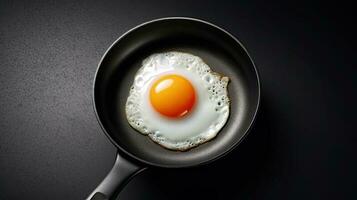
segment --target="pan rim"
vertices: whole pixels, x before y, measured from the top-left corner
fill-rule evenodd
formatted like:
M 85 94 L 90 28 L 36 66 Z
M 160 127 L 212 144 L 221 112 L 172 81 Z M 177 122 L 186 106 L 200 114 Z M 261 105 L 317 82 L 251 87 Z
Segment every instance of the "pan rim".
M 205 165 L 215 161 L 220 158 L 224 157 L 226 155 L 238 146 L 247 136 L 251 130 L 256 120 L 258 112 L 260 107 L 261 102 L 261 87 L 260 76 L 255 64 L 252 58 L 247 50 L 243 44 L 234 36 L 229 32 L 222 28 L 214 24 L 204 20 L 196 18 L 190 17 L 180 17 L 176 16 L 174 17 L 169 17 L 159 18 L 147 21 L 136 26 L 130 29 L 118 37 L 107 49 L 101 58 L 98 64 L 94 77 L 92 88 L 92 103 L 94 110 L 95 115 L 98 122 L 102 130 L 107 137 L 111 142 L 117 149 L 120 156 L 123 156 L 122 152 L 123 153 L 135 161 L 146 165 L 151 166 L 165 168 L 187 168 L 189 167 Z M 198 163 L 192 164 L 183 164 L 167 165 L 158 163 L 154 163 L 138 157 L 121 147 L 110 135 L 106 130 L 100 119 L 96 106 L 95 95 L 95 89 L 97 76 L 103 62 L 109 51 L 121 40 L 127 35 L 139 28 L 146 25 L 157 22 L 168 20 L 187 20 L 202 23 L 210 26 L 217 29 L 233 39 L 237 44 L 241 47 L 248 57 L 254 69 L 256 77 L 258 94 L 257 99 L 257 104 L 253 114 L 253 117 L 248 127 L 240 139 L 235 142 L 224 152 L 204 161 Z

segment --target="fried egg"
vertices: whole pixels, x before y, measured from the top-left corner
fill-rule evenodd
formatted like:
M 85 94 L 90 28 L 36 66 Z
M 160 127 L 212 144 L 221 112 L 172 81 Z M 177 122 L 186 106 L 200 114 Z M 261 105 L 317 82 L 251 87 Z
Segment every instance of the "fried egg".
M 199 57 L 188 53 L 178 52 L 171 52 L 157 53 L 150 56 L 142 61 L 142 65 L 136 74 L 126 102 L 126 116 L 130 126 L 139 132 L 149 137 L 155 142 L 167 149 L 185 151 L 213 139 L 223 127 L 227 121 L 229 116 L 229 100 L 227 88 L 229 78 L 212 71 L 208 65 Z

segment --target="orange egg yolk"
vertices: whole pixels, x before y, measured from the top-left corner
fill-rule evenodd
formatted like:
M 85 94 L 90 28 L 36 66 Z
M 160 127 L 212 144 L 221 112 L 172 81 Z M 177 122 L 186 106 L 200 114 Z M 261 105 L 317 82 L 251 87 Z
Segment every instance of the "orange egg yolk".
M 167 117 L 174 118 L 179 118 L 184 116 L 191 111 L 195 103 L 196 97 L 195 91 L 192 85 L 188 80 L 181 76 L 177 75 L 165 75 L 154 82 L 153 86 L 151 87 L 150 94 L 150 100 L 152 105 L 156 111 L 163 115 Z

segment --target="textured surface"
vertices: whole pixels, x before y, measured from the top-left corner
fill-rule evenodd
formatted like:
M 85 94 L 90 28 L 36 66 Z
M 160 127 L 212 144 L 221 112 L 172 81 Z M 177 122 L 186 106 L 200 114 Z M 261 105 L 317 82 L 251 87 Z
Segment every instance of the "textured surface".
M 109 45 L 120 35 L 135 25 L 154 18 L 166 16 L 190 16 L 204 19 L 224 27 L 242 40 L 255 60 L 260 71 L 263 87 L 262 111 L 254 130 L 236 150 L 223 159 L 211 165 L 199 168 L 179 170 L 150 169 L 134 179 L 120 195 L 120 199 L 234 199 L 356 199 L 355 186 L 356 175 L 355 143 L 357 139 L 352 124 L 355 119 L 351 105 L 355 100 L 352 95 L 355 67 L 352 61 L 352 48 L 349 44 L 352 40 L 347 20 L 349 12 L 344 11 L 345 15 L 336 15 L 337 11 L 342 10 L 335 5 L 323 5 L 307 3 L 289 4 L 232 3 L 218 4 L 213 2 L 165 1 L 152 4 L 147 1 L 124 1 L 27 1 L 0 1 L 0 191 L 0 199 L 34 199 L 71 200 L 84 199 L 109 170 L 114 161 L 115 149 L 101 132 L 92 109 L 91 94 L 93 76 L 99 59 Z

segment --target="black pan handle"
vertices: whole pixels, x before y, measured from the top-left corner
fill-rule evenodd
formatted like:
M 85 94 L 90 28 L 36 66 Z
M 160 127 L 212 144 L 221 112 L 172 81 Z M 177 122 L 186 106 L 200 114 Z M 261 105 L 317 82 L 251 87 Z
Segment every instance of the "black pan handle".
M 135 164 L 121 156 L 117 152 L 116 160 L 111 170 L 104 179 L 97 187 L 89 196 L 86 200 L 115 200 L 119 193 L 130 180 L 136 175 L 145 169 L 147 167 L 142 167 Z

